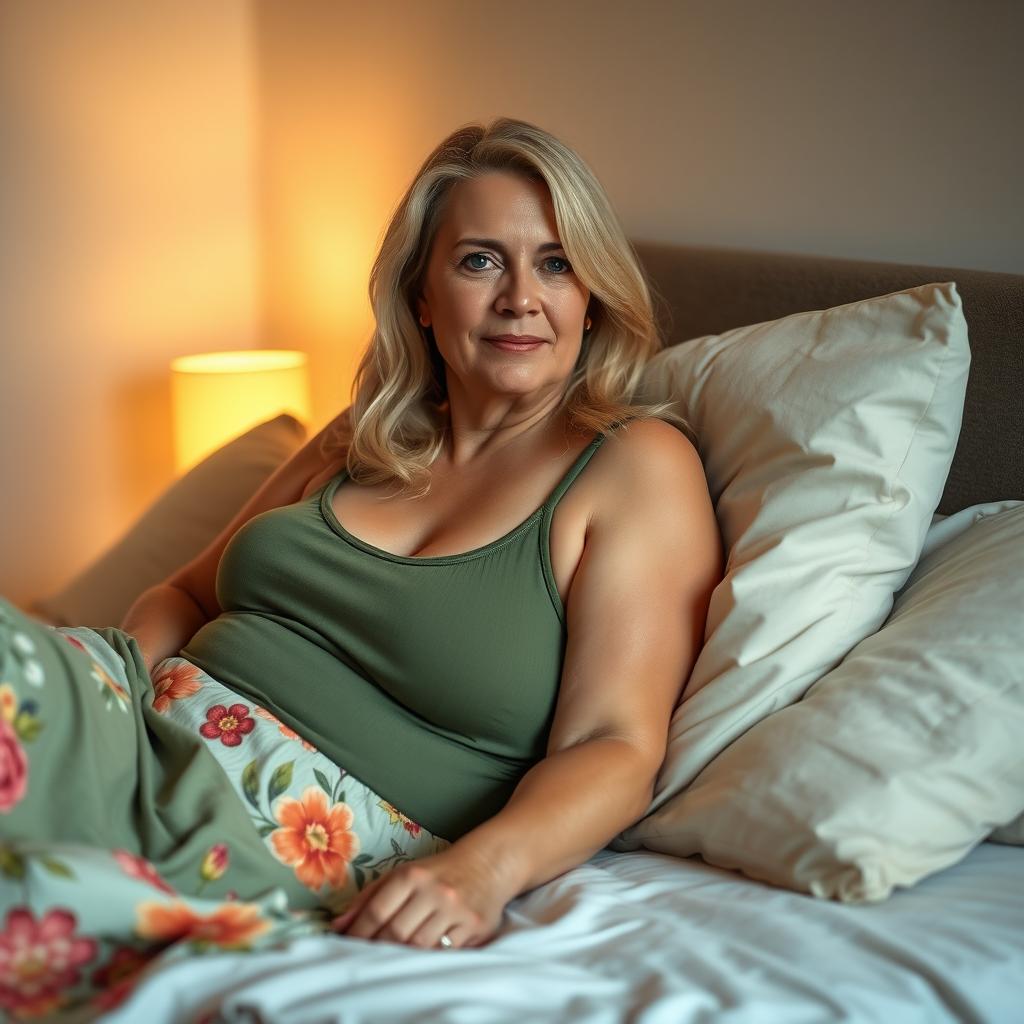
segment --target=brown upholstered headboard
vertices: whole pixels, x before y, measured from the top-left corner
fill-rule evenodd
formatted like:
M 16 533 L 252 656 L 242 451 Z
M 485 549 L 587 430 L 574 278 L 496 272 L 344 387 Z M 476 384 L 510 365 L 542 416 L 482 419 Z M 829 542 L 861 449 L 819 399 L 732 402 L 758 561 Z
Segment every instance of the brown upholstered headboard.
M 1005 499 L 1024 500 L 1024 275 L 940 267 L 849 260 L 783 253 L 669 245 L 634 241 L 634 246 L 651 279 L 657 315 L 670 344 L 803 311 L 823 309 L 927 283 L 955 280 L 967 318 L 972 358 L 960 438 L 938 512 L 947 515 L 974 504 Z

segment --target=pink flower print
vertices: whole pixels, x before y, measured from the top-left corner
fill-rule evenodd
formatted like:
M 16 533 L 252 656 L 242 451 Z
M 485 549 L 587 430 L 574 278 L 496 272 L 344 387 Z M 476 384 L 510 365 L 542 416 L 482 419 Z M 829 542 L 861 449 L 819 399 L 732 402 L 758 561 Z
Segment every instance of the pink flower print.
M 229 850 L 226 844 L 218 843 L 211 847 L 205 856 L 200 866 L 199 872 L 203 881 L 211 881 L 219 879 L 227 870 L 230 862 Z
M 20 906 L 9 909 L 0 936 L 0 1007 L 19 1018 L 39 1016 L 58 1008 L 63 1001 L 62 993 L 79 981 L 81 966 L 94 958 L 97 951 L 97 941 L 74 934 L 77 920 L 74 914 L 63 908 L 52 908 L 37 921 L 29 907 Z
M 11 724 L 4 718 L 0 718 L 0 812 L 9 812 L 24 797 L 27 784 L 28 760 L 20 741 Z
M 163 892 L 173 895 L 177 895 L 176 890 L 163 880 L 149 861 L 122 849 L 114 849 L 113 855 L 124 872 L 130 876 L 147 882 Z
M 240 745 L 244 736 L 251 732 L 255 727 L 255 722 L 249 715 L 249 708 L 239 703 L 227 708 L 223 705 L 215 705 L 209 708 L 206 714 L 207 722 L 198 730 L 205 738 L 213 740 L 220 738 L 224 745 L 231 747 Z
M 105 1011 L 114 1009 L 127 999 L 139 981 L 142 970 L 152 958 L 153 954 L 129 947 L 122 947 L 117 949 L 105 965 L 93 972 L 91 980 L 93 985 L 102 989 L 92 998 L 92 1006 Z

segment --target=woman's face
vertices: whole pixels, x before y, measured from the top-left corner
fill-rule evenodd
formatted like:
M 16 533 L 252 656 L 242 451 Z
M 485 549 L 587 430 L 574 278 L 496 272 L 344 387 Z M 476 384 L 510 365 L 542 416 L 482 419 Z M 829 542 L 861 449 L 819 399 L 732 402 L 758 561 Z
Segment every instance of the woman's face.
M 462 393 L 484 401 L 489 397 L 528 398 L 542 402 L 560 397 L 578 359 L 590 292 L 576 276 L 560 244 L 552 202 L 546 185 L 512 173 L 490 172 L 476 179 L 458 182 L 452 189 L 431 249 L 423 290 L 417 301 L 417 314 L 431 326 L 440 353 L 446 364 L 449 396 Z M 538 336 L 544 343 L 530 350 L 506 351 L 485 340 L 501 334 Z

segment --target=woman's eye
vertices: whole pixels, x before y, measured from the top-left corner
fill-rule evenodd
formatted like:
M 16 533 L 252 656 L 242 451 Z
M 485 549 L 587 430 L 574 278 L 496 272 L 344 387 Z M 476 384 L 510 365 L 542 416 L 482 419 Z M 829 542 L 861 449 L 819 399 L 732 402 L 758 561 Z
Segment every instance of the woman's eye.
M 467 261 L 477 259 L 494 262 L 488 254 L 480 252 L 468 254 L 462 262 L 467 265 L 468 269 L 479 271 L 487 268 L 483 266 L 469 266 Z M 565 270 L 555 271 L 557 277 L 571 270 L 571 265 L 565 258 L 559 257 L 550 257 L 543 262 L 548 263 L 554 262 L 564 264 L 566 269 Z
M 464 258 L 463 263 L 473 259 L 481 259 L 486 261 L 491 259 L 487 254 L 481 253 L 471 253 Z M 486 269 L 482 267 L 469 268 L 479 270 L 481 269 Z
M 564 273 L 571 270 L 571 265 L 566 259 L 559 257 L 550 257 L 546 262 L 555 262 L 564 264 L 567 269 L 559 273 Z

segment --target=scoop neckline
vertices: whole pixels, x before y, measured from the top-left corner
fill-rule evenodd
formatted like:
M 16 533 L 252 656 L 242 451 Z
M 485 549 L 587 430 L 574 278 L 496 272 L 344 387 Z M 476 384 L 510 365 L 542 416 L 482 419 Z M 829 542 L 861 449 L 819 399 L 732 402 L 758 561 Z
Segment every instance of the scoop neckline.
M 319 504 L 323 518 L 336 533 L 352 545 L 374 556 L 397 563 L 422 565 L 454 563 L 481 557 L 510 543 L 529 528 L 534 522 L 540 519 L 566 480 L 577 468 L 589 449 L 600 443 L 603 433 L 598 433 L 592 441 L 582 449 L 577 458 L 556 485 L 545 501 L 528 517 L 501 537 L 484 545 L 463 552 L 431 556 L 409 556 L 388 551 L 371 544 L 347 530 L 335 513 L 333 507 L 333 497 L 341 483 L 349 476 L 347 468 L 343 469 L 321 489 Z

